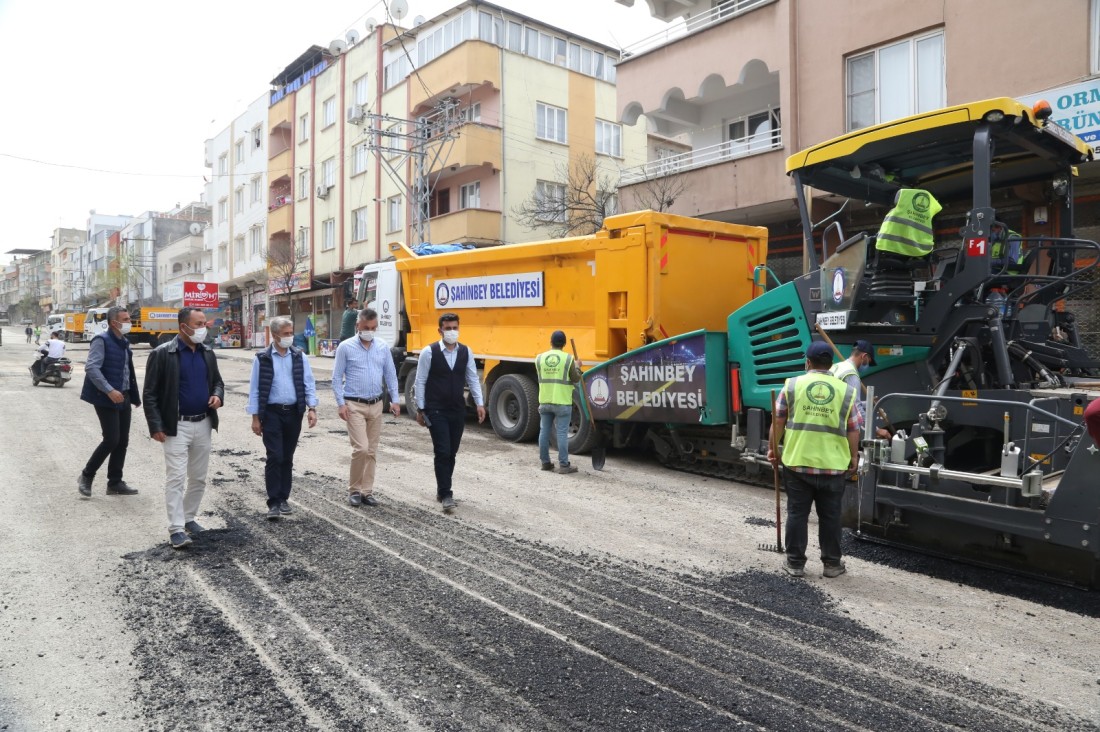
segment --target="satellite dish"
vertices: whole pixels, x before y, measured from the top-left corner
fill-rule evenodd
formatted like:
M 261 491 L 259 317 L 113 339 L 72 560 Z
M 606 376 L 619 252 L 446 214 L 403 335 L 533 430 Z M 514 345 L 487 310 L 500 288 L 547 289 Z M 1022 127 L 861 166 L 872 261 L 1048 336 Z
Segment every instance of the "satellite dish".
M 335 56 L 339 56 L 347 50 L 347 42 L 335 38 L 330 44 L 328 48 L 331 55 Z
M 373 17 L 369 17 L 366 22 L 366 28 L 369 33 L 373 33 L 377 25 L 377 21 Z
M 359 41 L 360 37 L 359 33 L 356 30 L 352 29 L 348 30 L 345 36 L 346 41 L 349 46 L 356 44 Z
M 197 235 L 201 232 L 203 228 L 201 224 L 197 222 L 192 222 L 189 227 L 189 230 L 192 235 Z
M 400 20 L 406 16 L 408 11 L 408 5 L 407 0 L 394 0 L 389 7 L 389 13 L 393 19 Z
M 414 19 L 413 23 L 415 28 L 421 25 L 427 21 L 423 15 L 417 15 Z

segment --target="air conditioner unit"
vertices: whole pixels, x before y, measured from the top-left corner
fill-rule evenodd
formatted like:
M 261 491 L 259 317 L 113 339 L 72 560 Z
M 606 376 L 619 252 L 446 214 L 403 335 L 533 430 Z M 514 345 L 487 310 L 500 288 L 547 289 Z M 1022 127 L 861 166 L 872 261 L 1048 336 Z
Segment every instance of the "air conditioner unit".
M 321 199 L 327 198 L 331 186 L 322 185 L 318 185 L 316 192 L 316 196 Z
M 353 105 L 347 109 L 347 121 L 350 123 L 357 124 L 363 121 L 366 115 L 366 111 L 363 105 Z

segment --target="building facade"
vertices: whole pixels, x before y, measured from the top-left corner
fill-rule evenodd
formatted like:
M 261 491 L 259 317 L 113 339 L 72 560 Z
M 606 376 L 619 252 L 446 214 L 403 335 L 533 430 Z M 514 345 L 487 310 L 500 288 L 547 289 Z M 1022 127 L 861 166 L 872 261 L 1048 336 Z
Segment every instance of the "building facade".
M 59 228 L 54 230 L 51 236 L 51 257 L 53 273 L 52 281 L 53 297 L 52 312 L 69 312 L 81 310 L 84 304 L 84 279 L 81 263 L 81 250 L 86 240 L 87 232 L 79 229 Z

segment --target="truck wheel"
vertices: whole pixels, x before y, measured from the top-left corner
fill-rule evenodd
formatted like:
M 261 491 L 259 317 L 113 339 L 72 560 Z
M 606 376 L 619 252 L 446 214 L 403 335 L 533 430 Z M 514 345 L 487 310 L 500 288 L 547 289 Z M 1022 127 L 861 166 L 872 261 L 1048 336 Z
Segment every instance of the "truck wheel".
M 589 453 L 596 442 L 597 434 L 582 409 L 579 398 L 575 391 L 568 433 L 568 451 L 571 454 L 581 455 Z M 557 450 L 557 445 L 556 431 L 550 435 L 551 448 Z
M 523 442 L 532 440 L 538 433 L 539 428 L 537 387 L 532 379 L 523 375 L 509 374 L 499 378 L 493 385 L 489 401 L 489 415 L 494 430 L 501 438 L 514 442 Z
M 405 407 L 405 412 L 408 417 L 415 420 L 417 412 L 415 397 L 415 369 L 406 376 L 404 393 Z

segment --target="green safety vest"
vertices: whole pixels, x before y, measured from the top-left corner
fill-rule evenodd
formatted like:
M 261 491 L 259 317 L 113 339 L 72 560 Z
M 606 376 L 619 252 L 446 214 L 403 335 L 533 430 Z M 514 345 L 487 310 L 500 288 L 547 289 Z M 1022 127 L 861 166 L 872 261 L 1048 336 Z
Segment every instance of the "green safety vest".
M 847 424 L 857 397 L 855 390 L 834 376 L 820 373 L 809 373 L 786 380 L 784 390 L 788 411 L 784 437 L 782 459 L 783 465 L 794 468 L 800 467 L 839 471 L 847 470 L 851 461 L 851 454 L 847 436 Z
M 932 225 L 932 218 L 942 210 L 942 205 L 929 193 L 920 189 L 902 189 L 898 191 L 896 205 L 885 217 L 877 235 L 876 249 L 910 257 L 921 257 L 929 254 L 934 249 L 934 239 Z
M 829 369 L 829 374 L 842 381 L 846 381 L 849 376 L 859 374 L 858 370 L 849 359 L 845 359 L 840 362 L 835 364 Z
M 535 365 L 539 381 L 539 404 L 572 405 L 574 387 L 573 382 L 570 378 L 573 364 L 573 357 L 560 349 L 553 349 L 539 355 L 536 359 Z
M 1008 233 L 1002 232 L 993 242 L 991 248 L 991 257 L 994 259 L 1000 259 L 1006 255 L 1006 248 L 1008 249 L 1008 253 L 1011 257 L 1011 249 L 1010 245 L 1014 238 L 1019 243 L 1019 247 L 1016 253 L 1014 264 L 1019 265 L 1023 264 L 1026 254 L 1023 248 L 1020 233 L 1008 229 Z

